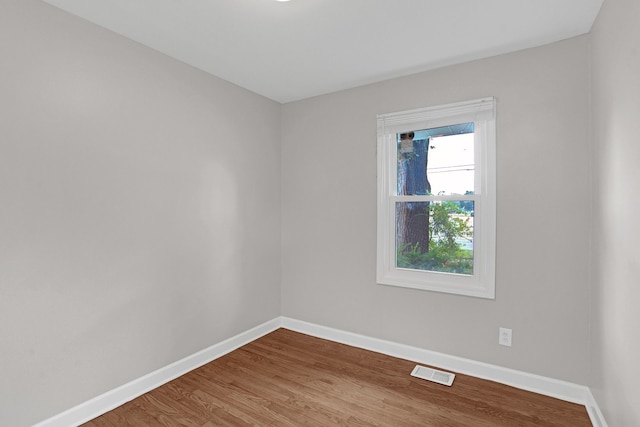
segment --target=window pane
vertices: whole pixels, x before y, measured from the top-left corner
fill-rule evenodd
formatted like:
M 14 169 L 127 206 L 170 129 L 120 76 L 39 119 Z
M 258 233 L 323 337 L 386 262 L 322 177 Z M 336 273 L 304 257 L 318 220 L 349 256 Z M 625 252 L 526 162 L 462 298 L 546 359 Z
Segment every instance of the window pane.
M 461 200 L 459 201 L 427 202 L 397 202 L 395 211 L 396 223 L 396 265 L 399 268 L 464 274 L 473 275 L 473 223 L 474 201 Z
M 397 176 L 397 195 L 455 195 L 474 194 L 474 122 L 462 124 L 403 133 L 397 134 L 398 153 Z

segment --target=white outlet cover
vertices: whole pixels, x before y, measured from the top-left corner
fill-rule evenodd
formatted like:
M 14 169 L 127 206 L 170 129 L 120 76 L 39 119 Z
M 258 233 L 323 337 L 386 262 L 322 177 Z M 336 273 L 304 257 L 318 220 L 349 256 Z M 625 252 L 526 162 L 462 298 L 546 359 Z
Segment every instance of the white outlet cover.
M 512 345 L 512 330 L 507 328 L 500 328 L 499 331 L 499 344 L 502 345 L 511 347 Z

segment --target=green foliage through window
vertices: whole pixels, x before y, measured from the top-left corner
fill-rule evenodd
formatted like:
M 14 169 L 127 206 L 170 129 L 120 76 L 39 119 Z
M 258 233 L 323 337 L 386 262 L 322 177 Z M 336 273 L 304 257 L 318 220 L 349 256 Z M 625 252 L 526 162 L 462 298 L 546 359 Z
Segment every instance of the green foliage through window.
M 428 244 L 421 247 L 420 242 L 401 243 L 397 249 L 397 268 L 403 268 L 473 275 L 473 250 L 468 248 L 473 239 L 473 219 L 469 211 L 473 212 L 473 207 L 462 207 L 460 202 L 437 202 L 425 203 L 424 214 L 429 217 L 428 234 Z

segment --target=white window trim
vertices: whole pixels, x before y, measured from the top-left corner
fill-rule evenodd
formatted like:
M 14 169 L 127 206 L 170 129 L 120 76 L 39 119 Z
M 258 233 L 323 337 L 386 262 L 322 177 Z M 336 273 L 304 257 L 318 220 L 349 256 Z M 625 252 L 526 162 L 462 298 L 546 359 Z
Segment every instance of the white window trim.
M 377 236 L 377 283 L 381 284 L 464 295 L 491 299 L 495 298 L 496 193 L 496 159 L 495 98 L 490 97 L 476 100 L 379 115 L 377 119 L 378 131 L 378 196 L 377 211 L 378 215 Z M 448 200 L 475 200 L 474 215 L 474 275 L 467 275 L 396 268 L 395 225 L 395 203 L 400 200 L 410 202 Z M 474 121 L 475 145 L 475 196 L 396 196 L 397 162 L 397 134 L 412 131 Z

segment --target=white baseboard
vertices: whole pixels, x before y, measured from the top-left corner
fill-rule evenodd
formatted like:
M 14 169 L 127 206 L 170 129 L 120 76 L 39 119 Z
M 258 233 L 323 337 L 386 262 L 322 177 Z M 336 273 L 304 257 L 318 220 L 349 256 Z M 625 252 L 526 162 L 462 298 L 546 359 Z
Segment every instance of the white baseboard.
M 281 327 L 313 336 L 440 368 L 505 384 L 522 389 L 580 404 L 585 406 L 594 427 L 608 427 L 591 392 L 588 387 L 485 363 L 370 337 L 285 317 L 278 317 L 146 375 L 96 397 L 37 424 L 32 427 L 66 427 L 79 425 L 103 414 L 186 373 L 220 357 Z
M 281 317 L 281 326 L 284 328 L 340 343 L 377 352 L 431 366 L 501 383 L 521 389 L 584 405 L 586 408 L 592 423 L 596 427 L 608 427 L 596 402 L 588 387 L 568 382 L 463 358 L 361 335 L 284 317 Z
M 182 359 L 87 401 L 55 416 L 47 419 L 32 427 L 62 427 L 77 426 L 101 415 L 119 406 L 184 374 L 224 355 L 280 327 L 280 318 L 276 318 Z
M 608 427 L 608 426 L 602 413 L 593 395 L 589 389 L 588 396 L 588 400 L 585 404 L 587 410 L 592 423 L 594 427 Z

